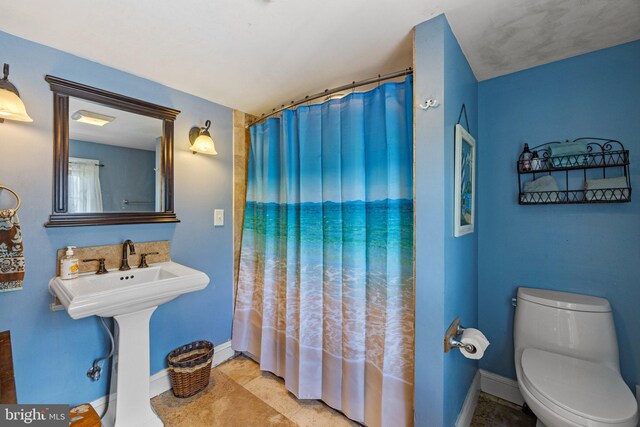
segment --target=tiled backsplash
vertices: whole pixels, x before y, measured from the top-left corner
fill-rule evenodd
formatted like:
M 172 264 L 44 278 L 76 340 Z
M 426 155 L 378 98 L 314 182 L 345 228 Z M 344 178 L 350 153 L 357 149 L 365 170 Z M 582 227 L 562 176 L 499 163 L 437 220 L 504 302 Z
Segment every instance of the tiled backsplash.
M 74 255 L 79 261 L 79 272 L 81 273 L 98 271 L 98 261 L 86 262 L 81 261 L 84 259 L 94 259 L 105 258 L 105 265 L 108 270 L 119 269 L 122 257 L 122 243 L 118 244 L 106 246 L 84 247 L 74 249 Z M 136 253 L 128 255 L 128 262 L 131 267 L 137 267 L 140 261 L 140 253 L 159 252 L 159 255 L 147 255 L 147 262 L 149 264 L 170 261 L 170 242 L 166 239 L 165 241 L 143 242 L 134 242 Z M 66 248 L 57 250 L 57 275 L 60 275 L 60 260 L 65 254 Z

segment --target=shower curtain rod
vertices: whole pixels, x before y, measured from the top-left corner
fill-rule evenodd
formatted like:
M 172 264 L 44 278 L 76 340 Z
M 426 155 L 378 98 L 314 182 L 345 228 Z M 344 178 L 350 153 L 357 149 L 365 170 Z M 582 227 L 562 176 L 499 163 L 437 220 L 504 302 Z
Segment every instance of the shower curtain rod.
M 292 108 L 305 103 L 343 91 L 396 78 L 412 74 L 413 73 L 412 66 L 401 71 L 391 73 L 360 81 L 354 81 L 350 84 L 345 85 L 333 88 L 334 89 L 326 89 L 322 92 L 311 95 L 307 95 L 304 99 L 293 101 L 289 104 L 282 104 L 280 108 L 275 108 L 269 113 L 264 113 L 258 118 L 249 123 L 246 127 L 248 128 L 287 109 Z

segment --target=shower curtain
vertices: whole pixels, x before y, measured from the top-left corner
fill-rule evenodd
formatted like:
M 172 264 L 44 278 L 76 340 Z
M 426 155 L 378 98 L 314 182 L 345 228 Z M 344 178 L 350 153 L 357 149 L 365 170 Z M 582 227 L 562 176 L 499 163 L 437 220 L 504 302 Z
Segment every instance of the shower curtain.
M 413 344 L 414 340 L 413 265 L 413 134 L 412 81 L 410 77 L 400 83 L 387 83 L 367 92 L 350 94 L 341 99 L 284 111 L 281 118 L 272 118 L 251 128 L 246 208 L 233 328 L 232 349 L 251 353 L 258 358 L 261 368 L 284 378 L 286 388 L 300 399 L 320 399 L 355 420 L 370 426 L 394 426 L 411 425 L 413 421 Z

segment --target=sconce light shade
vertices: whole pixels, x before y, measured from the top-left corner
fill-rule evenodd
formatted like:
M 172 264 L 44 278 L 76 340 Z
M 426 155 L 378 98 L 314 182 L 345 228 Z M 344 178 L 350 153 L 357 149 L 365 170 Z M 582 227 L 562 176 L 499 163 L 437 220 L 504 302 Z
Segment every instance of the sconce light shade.
M 0 123 L 5 119 L 18 121 L 29 122 L 33 121 L 26 111 L 24 104 L 20 98 L 19 93 L 16 87 L 8 81 L 9 69 L 9 65 L 4 63 L 3 77 L 0 81 Z
M 200 128 L 194 127 L 190 130 L 189 137 L 191 144 L 190 148 L 193 154 L 199 153 L 212 155 L 216 155 L 218 154 L 216 150 L 214 141 L 211 136 L 209 132 L 211 121 L 207 120 L 204 127 Z

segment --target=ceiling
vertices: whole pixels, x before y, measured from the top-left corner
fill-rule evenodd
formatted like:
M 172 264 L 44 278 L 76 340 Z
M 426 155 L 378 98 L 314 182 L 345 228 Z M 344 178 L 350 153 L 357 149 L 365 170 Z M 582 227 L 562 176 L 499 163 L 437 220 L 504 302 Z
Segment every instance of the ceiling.
M 249 113 L 260 114 L 280 104 L 335 86 L 406 68 L 412 64 L 411 30 L 415 25 L 444 12 L 477 78 L 482 80 L 640 38 L 640 0 L 259 0 L 141 0 L 122 2 L 107 0 L 66 0 L 53 3 L 49 0 L 0 0 L 0 30 L 86 58 Z
M 113 121 L 102 126 L 98 126 L 69 119 L 69 139 L 143 150 L 155 151 L 157 139 L 162 136 L 163 128 L 162 120 L 132 113 L 83 100 L 78 98 L 70 97 L 69 104 L 69 113 L 71 117 L 76 111 L 83 110 L 113 117 Z

